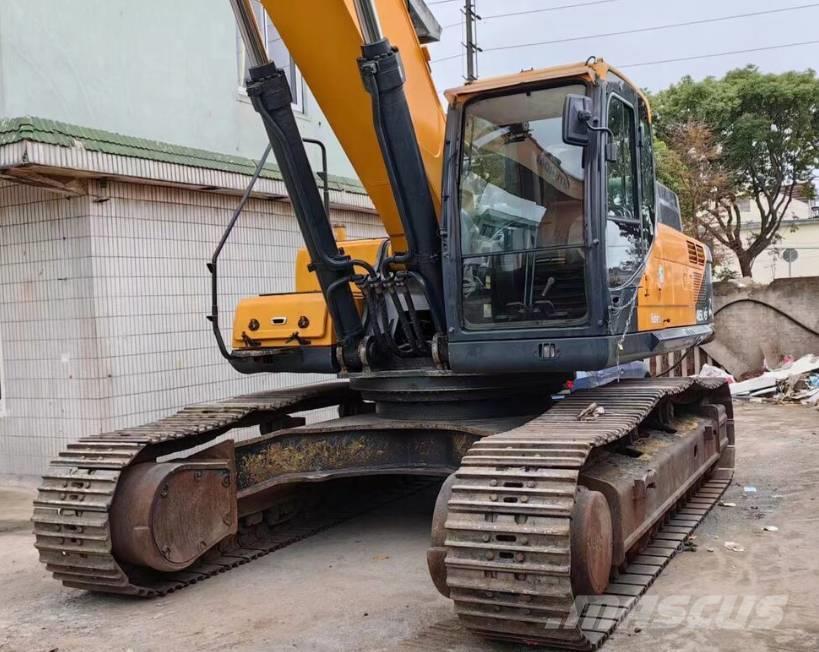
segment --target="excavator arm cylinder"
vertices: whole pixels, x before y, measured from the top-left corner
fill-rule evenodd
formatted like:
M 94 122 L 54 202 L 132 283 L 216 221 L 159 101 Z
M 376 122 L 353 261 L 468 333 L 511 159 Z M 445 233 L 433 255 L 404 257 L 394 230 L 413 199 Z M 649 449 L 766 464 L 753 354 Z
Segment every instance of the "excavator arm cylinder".
M 396 262 L 406 263 L 407 268 L 421 277 L 431 312 L 437 325 L 443 324 L 443 281 L 441 263 L 441 239 L 435 208 L 404 88 L 405 76 L 399 53 L 381 34 L 376 12 L 371 0 L 356 0 L 356 7 L 364 38 L 359 66 L 364 86 L 371 97 L 374 127 L 408 245 L 408 251 L 394 257 Z
M 331 314 L 346 365 L 357 366 L 357 345 L 363 335 L 363 326 L 349 284 L 354 269 L 349 259 L 340 253 L 317 186 L 292 110 L 292 98 L 284 71 L 272 62 L 250 69 L 247 91 L 254 107 L 261 116 L 286 187 L 307 249 Z

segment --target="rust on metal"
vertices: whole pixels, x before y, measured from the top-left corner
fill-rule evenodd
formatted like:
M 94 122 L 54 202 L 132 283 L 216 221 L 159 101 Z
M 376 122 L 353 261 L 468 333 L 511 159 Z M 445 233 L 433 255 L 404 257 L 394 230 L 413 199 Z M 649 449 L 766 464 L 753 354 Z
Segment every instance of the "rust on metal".
M 123 561 L 165 572 L 181 571 L 196 561 L 201 555 L 237 530 L 237 508 L 233 442 L 224 442 L 181 462 L 139 463 L 126 469 L 114 498 L 111 513 L 111 542 L 114 555 Z
M 413 474 L 449 476 L 436 508 L 428 563 L 435 585 L 454 600 L 458 615 L 468 628 L 488 637 L 588 650 L 600 645 L 617 621 L 589 628 L 580 621 L 554 626 L 571 615 L 577 592 L 602 593 L 601 598 L 641 594 L 715 501 L 730 480 L 734 441 L 730 395 L 719 381 L 676 378 L 629 381 L 572 394 L 535 418 L 437 421 L 386 418 L 361 409 L 343 410 L 348 416 L 311 426 L 291 414 L 322 407 L 360 405 L 360 395 L 342 383 L 267 392 L 194 406 L 152 424 L 87 438 L 69 446 L 50 466 L 35 503 L 35 536 L 42 563 L 68 587 L 149 596 L 163 595 L 277 549 L 406 491 L 396 479 L 395 490 L 363 494 L 355 505 L 341 505 L 330 517 L 314 518 L 309 509 L 312 483 L 366 475 Z M 236 428 L 259 426 L 264 435 L 238 444 L 226 442 L 186 458 L 184 453 Z M 577 418 L 590 406 L 591 420 Z
M 602 493 L 579 486 L 572 515 L 571 536 L 571 583 L 575 595 L 598 595 L 603 593 L 608 584 L 612 565 L 612 548 L 613 538 L 611 514 L 606 500 Z

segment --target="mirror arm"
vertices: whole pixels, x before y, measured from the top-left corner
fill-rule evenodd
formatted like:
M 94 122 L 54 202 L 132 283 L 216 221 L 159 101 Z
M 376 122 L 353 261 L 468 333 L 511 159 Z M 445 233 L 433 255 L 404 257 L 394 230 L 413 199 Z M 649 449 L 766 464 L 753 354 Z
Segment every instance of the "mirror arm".
M 589 130 L 593 132 L 604 132 L 608 135 L 610 139 L 614 140 L 614 133 L 607 127 L 600 127 L 596 126 L 598 119 L 592 116 L 591 112 L 584 111 L 579 113 L 578 114 L 578 118 L 584 122 Z

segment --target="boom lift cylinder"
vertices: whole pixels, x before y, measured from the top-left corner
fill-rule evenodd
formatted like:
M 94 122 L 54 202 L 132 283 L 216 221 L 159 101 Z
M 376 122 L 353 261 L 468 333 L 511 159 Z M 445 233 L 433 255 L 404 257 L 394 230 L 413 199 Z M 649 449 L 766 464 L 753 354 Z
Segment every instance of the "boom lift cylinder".
M 377 15 L 371 0 L 356 0 L 355 4 L 364 40 L 359 66 L 364 85 L 372 100 L 374 126 L 408 244 L 408 251 L 395 255 L 389 262 L 402 263 L 420 277 L 436 327 L 440 329 L 444 323 L 443 308 L 443 283 L 441 263 L 441 236 L 423 161 L 404 89 L 405 77 L 399 53 L 381 33 Z
M 341 349 L 342 362 L 349 367 L 357 369 L 360 365 L 357 353 L 357 347 L 364 330 L 349 284 L 354 272 L 352 260 L 340 253 L 292 110 L 292 96 L 284 71 L 271 61 L 250 67 L 247 86 L 247 92 L 255 109 L 261 116 L 286 187 L 307 249 L 331 314 Z M 252 13 L 245 0 L 232 0 L 234 10 L 237 15 L 251 60 L 258 60 L 262 55 L 254 45 L 261 42 Z

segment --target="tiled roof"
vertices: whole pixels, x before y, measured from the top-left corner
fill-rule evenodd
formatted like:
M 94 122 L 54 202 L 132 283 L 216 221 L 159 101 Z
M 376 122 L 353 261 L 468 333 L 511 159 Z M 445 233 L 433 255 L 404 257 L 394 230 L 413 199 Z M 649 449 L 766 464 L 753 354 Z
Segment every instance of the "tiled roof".
M 255 170 L 256 162 L 247 158 L 216 153 L 205 150 L 175 145 L 163 142 L 133 137 L 111 132 L 35 117 L 0 118 L 0 146 L 28 141 L 70 148 L 77 148 L 114 155 L 249 175 Z M 329 187 L 334 190 L 365 194 L 363 187 L 357 180 L 329 174 Z M 282 176 L 277 166 L 267 163 L 261 175 L 265 178 L 281 180 Z

